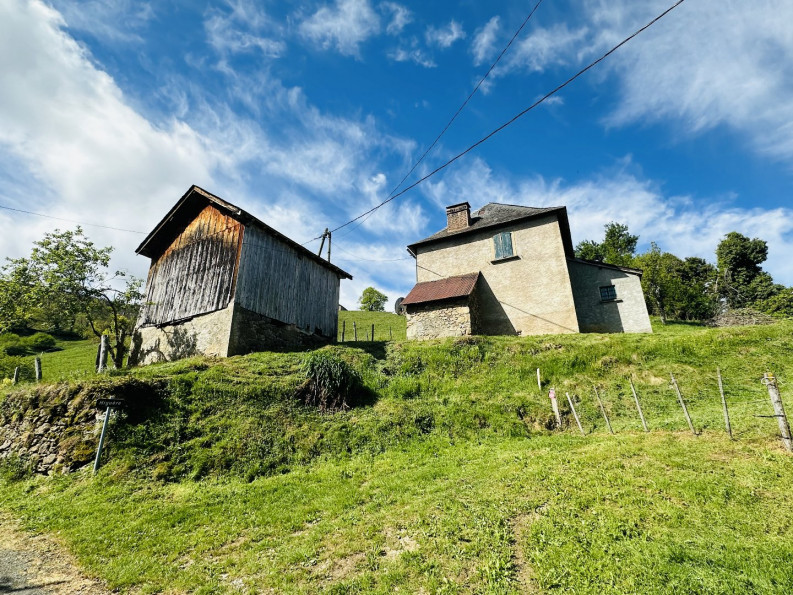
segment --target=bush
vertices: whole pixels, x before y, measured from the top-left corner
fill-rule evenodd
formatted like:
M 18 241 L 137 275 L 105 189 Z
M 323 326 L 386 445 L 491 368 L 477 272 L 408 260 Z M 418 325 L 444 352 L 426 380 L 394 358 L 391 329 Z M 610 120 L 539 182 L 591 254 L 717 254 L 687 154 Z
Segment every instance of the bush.
M 31 336 L 24 339 L 22 343 L 29 349 L 36 352 L 47 351 L 56 347 L 56 340 L 49 334 L 41 332 L 37 332 Z
M 23 355 L 27 353 L 27 349 L 19 335 L 12 333 L 4 333 L 0 335 L 0 355 L 4 354 L 12 356 Z
M 311 353 L 306 356 L 301 366 L 301 371 L 307 379 L 298 390 L 297 395 L 307 405 L 315 406 L 322 411 L 344 410 L 353 405 L 351 398 L 356 390 L 361 386 L 361 376 L 343 360 L 327 350 L 320 350 Z

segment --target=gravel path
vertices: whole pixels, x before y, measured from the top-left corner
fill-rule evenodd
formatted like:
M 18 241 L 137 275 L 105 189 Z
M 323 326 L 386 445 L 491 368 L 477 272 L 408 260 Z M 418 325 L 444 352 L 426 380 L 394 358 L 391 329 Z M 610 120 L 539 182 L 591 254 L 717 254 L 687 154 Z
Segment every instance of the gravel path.
M 73 558 L 51 537 L 44 535 L 34 535 L 23 530 L 17 522 L 7 515 L 0 514 L 0 594 L 9 593 L 24 595 L 64 595 L 71 594 L 94 595 L 107 595 L 111 592 L 102 587 L 100 583 L 87 577 L 79 571 Z

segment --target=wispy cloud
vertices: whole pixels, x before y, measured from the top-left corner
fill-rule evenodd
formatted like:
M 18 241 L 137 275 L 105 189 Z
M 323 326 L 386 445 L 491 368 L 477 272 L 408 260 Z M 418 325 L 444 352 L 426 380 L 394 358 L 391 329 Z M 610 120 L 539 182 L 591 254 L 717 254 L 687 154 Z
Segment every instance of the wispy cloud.
M 141 38 L 137 31 L 148 24 L 155 15 L 154 10 L 151 3 L 134 0 L 87 0 L 77 3 L 67 0 L 53 0 L 52 4 L 56 7 L 63 16 L 70 28 L 88 33 L 93 36 L 111 42 L 142 42 Z
M 368 0 L 336 0 L 333 6 L 323 6 L 312 15 L 300 23 L 299 32 L 306 39 L 314 43 L 323 49 L 328 49 L 332 48 L 345 55 L 360 57 L 359 45 L 380 31 L 380 21 L 379 17 Z
M 407 25 L 412 22 L 413 16 L 410 10 L 403 6 L 394 2 L 383 2 L 380 6 L 381 10 L 391 15 L 391 19 L 386 28 L 387 35 L 399 35 Z
M 465 38 L 466 35 L 461 25 L 453 19 L 446 27 L 436 28 L 431 26 L 427 29 L 425 37 L 429 45 L 434 45 L 440 48 L 445 49 L 450 47 L 457 41 Z
M 281 39 L 277 39 L 265 33 L 279 33 L 280 27 L 273 22 L 264 11 L 254 4 L 246 0 L 238 0 L 228 4 L 227 8 L 222 9 L 218 8 L 211 10 L 204 23 L 208 41 L 213 48 L 222 55 L 259 51 L 266 57 L 276 58 L 283 54 L 286 48 L 286 43 Z
M 416 39 L 411 39 L 411 47 L 400 47 L 388 52 L 387 56 L 391 59 L 397 62 L 412 62 L 417 64 L 426 68 L 435 68 L 436 64 L 433 58 L 423 49 L 419 47 Z
M 471 49 L 474 59 L 474 65 L 478 66 L 488 59 L 492 57 L 495 51 L 495 44 L 500 28 L 500 20 L 498 16 L 494 16 L 482 27 L 476 31 L 472 42 Z

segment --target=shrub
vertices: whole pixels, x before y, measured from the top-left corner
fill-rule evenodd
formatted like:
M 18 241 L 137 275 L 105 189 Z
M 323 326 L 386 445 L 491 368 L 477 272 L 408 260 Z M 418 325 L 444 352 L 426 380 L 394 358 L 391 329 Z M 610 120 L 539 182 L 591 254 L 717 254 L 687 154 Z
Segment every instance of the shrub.
M 37 352 L 45 351 L 53 349 L 56 345 L 55 339 L 49 334 L 41 332 L 37 332 L 31 336 L 24 339 L 22 342 L 30 350 Z
M 352 397 L 361 384 L 361 376 L 343 360 L 327 350 L 320 350 L 308 354 L 302 362 L 301 371 L 306 377 L 306 381 L 298 389 L 297 396 L 307 405 L 315 406 L 321 411 L 346 410 L 352 405 Z
M 26 354 L 27 349 L 19 335 L 12 333 L 4 333 L 0 335 L 0 354 L 3 354 L 13 356 L 22 355 Z

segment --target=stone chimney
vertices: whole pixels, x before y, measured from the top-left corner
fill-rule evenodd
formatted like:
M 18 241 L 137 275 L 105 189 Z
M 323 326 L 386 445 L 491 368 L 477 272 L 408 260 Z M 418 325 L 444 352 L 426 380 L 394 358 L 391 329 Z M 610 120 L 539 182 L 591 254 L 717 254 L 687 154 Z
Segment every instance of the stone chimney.
M 453 232 L 465 229 L 470 226 L 470 206 L 468 202 L 457 204 L 446 207 L 447 221 L 447 232 Z

